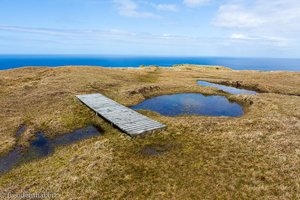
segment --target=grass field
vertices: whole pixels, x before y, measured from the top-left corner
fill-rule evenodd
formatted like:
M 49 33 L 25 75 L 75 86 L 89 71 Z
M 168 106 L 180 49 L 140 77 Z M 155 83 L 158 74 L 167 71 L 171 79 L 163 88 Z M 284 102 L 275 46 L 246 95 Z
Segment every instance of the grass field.
M 17 145 L 27 145 L 37 131 L 43 131 L 47 136 L 52 137 L 92 124 L 99 126 L 103 131 L 103 135 L 68 146 L 59 148 L 49 157 L 22 165 L 0 176 L 0 193 L 51 192 L 58 194 L 57 199 L 300 199 L 300 72 L 275 72 L 237 71 L 221 67 L 199 67 L 191 65 L 181 65 L 170 68 L 146 67 L 135 69 L 119 69 L 95 67 L 60 67 L 56 68 L 32 67 L 0 71 L 0 154 L 5 154 Z M 153 96 L 185 92 L 193 92 L 208 95 L 218 94 L 226 96 L 231 100 L 236 101 L 244 106 L 245 115 L 238 118 L 198 116 L 167 117 L 148 111 L 140 111 L 144 114 L 169 126 L 164 131 L 136 138 L 131 138 L 115 129 L 75 99 L 74 95 L 99 92 L 128 107 Z M 256 95 L 230 95 L 214 88 L 197 85 L 197 80 L 203 80 L 261 91 Z M 15 134 L 21 124 L 25 124 L 27 129 L 20 139 L 16 139 Z

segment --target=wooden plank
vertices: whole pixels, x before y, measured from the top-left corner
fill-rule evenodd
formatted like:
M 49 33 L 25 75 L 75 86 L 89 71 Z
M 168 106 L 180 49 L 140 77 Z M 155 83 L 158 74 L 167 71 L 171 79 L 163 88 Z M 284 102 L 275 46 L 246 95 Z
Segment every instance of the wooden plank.
M 101 94 L 97 93 L 95 94 L 77 95 L 76 97 L 83 103 L 102 117 L 107 120 L 126 133 L 132 136 L 136 136 L 144 133 L 161 129 L 167 127 L 163 124 L 147 117 L 135 111 L 108 98 Z

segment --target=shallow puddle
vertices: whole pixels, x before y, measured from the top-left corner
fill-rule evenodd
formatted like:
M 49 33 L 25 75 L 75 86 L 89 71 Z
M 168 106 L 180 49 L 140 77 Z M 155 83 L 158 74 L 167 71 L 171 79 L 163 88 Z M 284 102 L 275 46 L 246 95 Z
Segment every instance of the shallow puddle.
M 81 129 L 75 131 L 64 135 L 59 136 L 53 139 L 48 138 L 41 132 L 37 132 L 35 135 L 35 139 L 31 142 L 29 147 L 26 149 L 24 149 L 20 146 L 18 146 L 13 150 L 4 156 L 0 157 L 0 173 L 4 173 L 10 170 L 14 167 L 26 162 L 29 162 L 36 159 L 45 157 L 53 153 L 56 147 L 64 145 L 68 145 L 82 140 L 90 138 L 94 136 L 97 136 L 101 134 L 94 126 L 88 126 L 88 127 Z M 21 132 L 16 134 L 20 136 Z M 23 133 L 26 130 L 22 130 Z
M 230 102 L 226 97 L 222 96 L 205 96 L 201 94 L 193 93 L 185 93 L 181 94 L 166 95 L 160 96 L 149 99 L 137 105 L 131 107 L 132 109 L 139 110 L 148 110 L 156 112 L 166 116 L 191 115 L 219 116 L 223 116 L 236 117 L 243 115 L 243 108 L 239 104 L 234 102 Z
M 142 155 L 153 156 L 159 156 L 163 154 L 172 149 L 173 146 L 171 145 L 147 145 L 143 147 L 141 151 Z
M 16 138 L 19 138 L 26 130 L 26 125 L 22 124 L 22 126 L 21 124 L 17 132 L 16 133 Z
M 198 84 L 202 86 L 208 86 L 215 87 L 225 92 L 232 94 L 257 94 L 257 92 L 249 90 L 243 89 L 241 89 L 233 87 L 217 84 L 204 81 L 197 81 Z
M 161 148 L 153 147 L 149 146 L 144 148 L 143 148 L 141 152 L 142 152 L 143 155 L 154 156 L 158 156 L 164 153 L 166 150 Z

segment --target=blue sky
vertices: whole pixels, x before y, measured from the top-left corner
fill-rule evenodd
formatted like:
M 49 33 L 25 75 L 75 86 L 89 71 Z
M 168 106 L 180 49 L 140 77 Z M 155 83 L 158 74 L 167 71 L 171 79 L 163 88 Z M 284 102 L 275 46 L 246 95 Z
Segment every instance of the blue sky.
M 300 58 L 300 0 L 255 0 L 251 1 L 239 0 L 161 0 L 73 0 L 0 0 L 0 54 L 79 54 L 112 55 L 145 55 L 168 56 L 220 56 L 243 57 L 289 57 Z

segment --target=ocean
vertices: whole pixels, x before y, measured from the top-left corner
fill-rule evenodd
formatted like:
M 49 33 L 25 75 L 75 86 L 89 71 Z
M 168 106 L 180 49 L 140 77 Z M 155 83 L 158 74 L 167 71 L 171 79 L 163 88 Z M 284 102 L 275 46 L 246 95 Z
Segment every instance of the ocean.
M 0 55 L 0 70 L 29 66 L 48 66 L 52 67 L 69 65 L 88 66 L 118 67 L 138 67 L 142 65 L 156 65 L 165 67 L 169 67 L 175 64 L 188 64 L 211 65 L 219 65 L 238 70 L 250 70 L 273 71 L 300 71 L 300 59 L 270 58 L 240 58 L 218 57 L 161 57 L 139 56 L 97 56 L 89 55 L 91 56 L 75 55 Z

